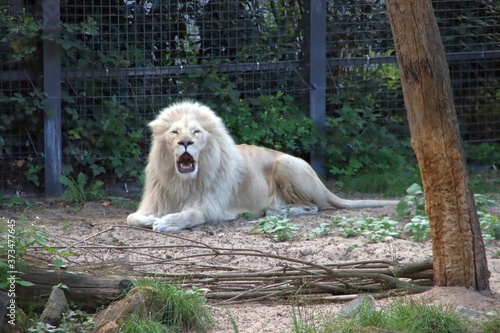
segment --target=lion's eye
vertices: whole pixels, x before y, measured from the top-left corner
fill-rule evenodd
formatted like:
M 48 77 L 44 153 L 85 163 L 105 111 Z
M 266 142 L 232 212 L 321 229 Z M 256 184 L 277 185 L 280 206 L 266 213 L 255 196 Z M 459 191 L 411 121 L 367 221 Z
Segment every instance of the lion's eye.
M 194 130 L 194 134 L 198 134 L 202 132 L 199 130 Z
M 172 132 L 171 130 L 171 134 L 176 135 L 178 135 L 178 131 L 177 130 L 173 130 Z

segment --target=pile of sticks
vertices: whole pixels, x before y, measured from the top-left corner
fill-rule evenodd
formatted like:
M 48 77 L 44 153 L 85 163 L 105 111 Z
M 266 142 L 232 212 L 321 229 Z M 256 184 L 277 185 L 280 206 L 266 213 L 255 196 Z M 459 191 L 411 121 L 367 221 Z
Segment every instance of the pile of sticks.
M 206 298 L 224 303 L 234 303 L 275 299 L 284 299 L 297 303 L 348 301 L 356 298 L 361 294 L 369 294 L 377 298 L 423 292 L 431 288 L 433 275 L 431 261 L 393 267 L 390 262 L 379 260 L 341 263 L 322 265 L 305 262 L 297 264 L 295 259 L 277 256 L 269 254 L 272 258 L 282 261 L 279 269 L 268 270 L 260 272 L 238 272 L 208 273 L 162 274 L 156 276 L 188 286 L 207 289 Z M 243 252 L 238 255 L 256 255 Z M 196 271 L 196 266 L 190 268 Z
M 206 292 L 205 296 L 211 301 L 219 303 L 232 303 L 269 300 L 286 300 L 290 302 L 304 303 L 346 301 L 356 298 L 361 294 L 369 294 L 377 298 L 423 292 L 431 288 L 433 278 L 432 261 L 401 265 L 385 260 L 372 260 L 352 262 L 321 264 L 252 249 L 240 249 L 216 247 L 176 235 L 169 234 L 165 237 L 177 238 L 180 244 L 149 246 L 105 245 L 91 242 L 92 238 L 118 228 L 134 228 L 123 226 L 114 226 L 65 247 L 59 247 L 64 251 L 76 250 L 89 253 L 111 253 L 113 257 L 125 259 L 137 254 L 141 255 L 140 260 L 127 264 L 128 271 L 122 272 L 116 276 L 117 291 L 121 290 L 117 285 L 126 278 L 131 279 L 153 277 Z M 219 257 L 259 257 L 277 261 L 275 266 L 261 271 L 234 267 L 215 266 L 208 263 Z M 172 256 L 154 255 L 154 251 L 176 254 Z M 106 262 L 100 262 L 97 266 L 103 266 Z M 161 266 L 161 270 L 152 268 Z

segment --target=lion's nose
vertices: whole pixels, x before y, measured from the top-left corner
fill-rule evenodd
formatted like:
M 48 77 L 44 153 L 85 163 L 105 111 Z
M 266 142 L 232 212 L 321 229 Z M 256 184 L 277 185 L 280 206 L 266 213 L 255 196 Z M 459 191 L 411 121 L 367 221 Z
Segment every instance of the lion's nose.
M 178 144 L 184 146 L 187 150 L 187 147 L 195 143 L 188 137 L 184 137 L 181 141 L 178 142 Z

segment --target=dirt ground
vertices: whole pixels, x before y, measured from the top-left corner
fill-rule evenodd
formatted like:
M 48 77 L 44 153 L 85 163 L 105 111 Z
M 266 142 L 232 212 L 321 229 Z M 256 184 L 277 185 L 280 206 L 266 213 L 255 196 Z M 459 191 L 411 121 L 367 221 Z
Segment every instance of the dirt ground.
M 369 243 L 365 237 L 343 238 L 336 234 L 308 239 L 306 233 L 337 216 L 395 216 L 394 206 L 377 209 L 325 211 L 317 215 L 293 217 L 290 222 L 300 227 L 294 239 L 277 243 L 265 236 L 252 231 L 255 225 L 244 219 L 216 224 L 208 224 L 172 235 L 153 233 L 145 230 L 126 228 L 125 218 L 134 208 L 117 200 L 86 203 L 83 207 L 69 206 L 61 202 L 35 203 L 28 208 L 19 208 L 0 211 L 0 217 L 31 223 L 37 228 L 45 231 L 54 246 L 68 246 L 79 254 L 64 261 L 68 267 L 93 262 L 105 262 L 119 258 L 124 258 L 129 261 L 135 271 L 163 273 L 173 273 L 185 271 L 195 266 L 197 273 L 219 271 L 262 271 L 275 269 L 284 263 L 271 258 L 230 255 L 226 256 L 205 255 L 208 248 L 243 249 L 252 249 L 320 264 L 381 259 L 404 263 L 419 262 L 431 257 L 431 242 L 419 243 L 397 238 L 393 243 Z M 217 323 L 210 333 L 234 332 L 230 318 L 234 318 L 240 332 L 291 332 L 292 315 L 293 307 L 285 301 L 244 302 L 239 304 L 211 303 Z M 500 242 L 490 242 L 487 246 L 488 265 L 491 272 L 490 284 L 493 295 L 487 296 L 461 288 L 435 288 L 427 292 L 413 296 L 430 302 L 468 307 L 477 311 L 490 312 L 500 308 L 500 260 L 494 254 L 500 250 Z M 308 305 L 300 308 L 302 318 L 316 318 L 334 313 L 345 303 L 329 303 Z M 47 256 L 46 252 L 37 249 L 32 255 Z M 388 299 L 376 301 L 378 306 L 384 306 Z M 494 214 L 499 215 L 500 211 L 495 208 Z

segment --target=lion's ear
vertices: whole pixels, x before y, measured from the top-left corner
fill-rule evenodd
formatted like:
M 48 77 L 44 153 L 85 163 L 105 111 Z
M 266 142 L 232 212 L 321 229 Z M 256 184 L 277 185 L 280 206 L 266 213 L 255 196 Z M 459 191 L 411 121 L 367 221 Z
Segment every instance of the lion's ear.
M 163 120 L 158 118 L 149 123 L 149 126 L 154 136 L 158 136 L 161 135 L 167 131 L 169 127 L 167 122 L 166 122 Z

